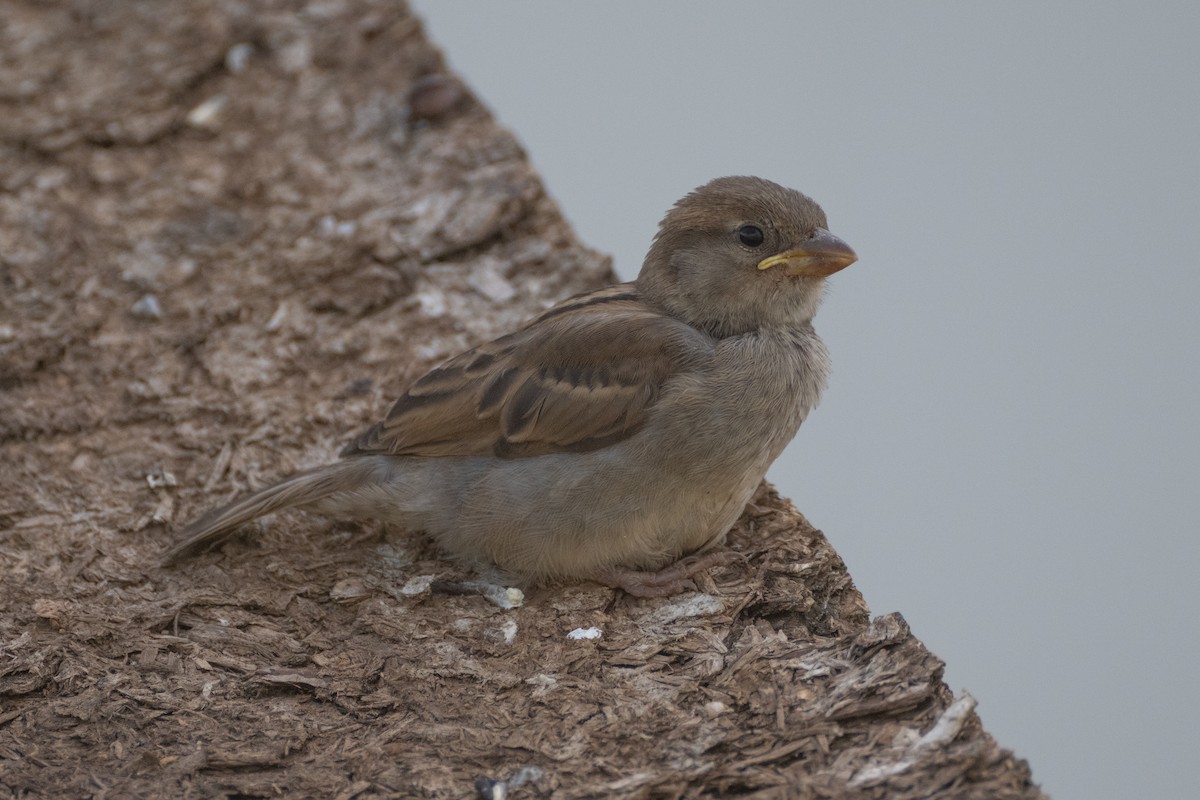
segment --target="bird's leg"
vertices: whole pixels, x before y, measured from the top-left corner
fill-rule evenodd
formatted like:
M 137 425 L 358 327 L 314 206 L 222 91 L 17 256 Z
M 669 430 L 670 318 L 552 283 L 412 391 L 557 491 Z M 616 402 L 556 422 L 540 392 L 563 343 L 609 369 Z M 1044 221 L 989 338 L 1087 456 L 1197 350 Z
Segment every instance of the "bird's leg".
M 594 579 L 606 585 L 620 588 L 636 597 L 657 597 L 677 594 L 689 588 L 695 588 L 690 579 L 695 574 L 706 569 L 731 563 L 739 557 L 726 549 L 683 558 L 659 571 L 640 571 L 615 566 L 606 568 L 594 574 Z

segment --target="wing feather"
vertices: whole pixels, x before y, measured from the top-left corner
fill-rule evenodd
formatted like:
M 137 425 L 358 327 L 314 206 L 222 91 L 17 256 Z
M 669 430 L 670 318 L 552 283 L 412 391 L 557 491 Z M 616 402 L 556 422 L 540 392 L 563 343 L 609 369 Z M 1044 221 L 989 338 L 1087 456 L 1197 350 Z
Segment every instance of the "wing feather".
M 421 377 L 396 402 L 384 420 L 372 427 L 344 450 L 342 455 L 377 454 L 424 456 L 496 455 L 512 458 L 567 451 L 586 451 L 611 444 L 637 432 L 670 379 L 700 366 L 716 345 L 709 336 L 642 303 L 629 284 L 574 297 L 551 309 L 519 331 L 459 355 Z

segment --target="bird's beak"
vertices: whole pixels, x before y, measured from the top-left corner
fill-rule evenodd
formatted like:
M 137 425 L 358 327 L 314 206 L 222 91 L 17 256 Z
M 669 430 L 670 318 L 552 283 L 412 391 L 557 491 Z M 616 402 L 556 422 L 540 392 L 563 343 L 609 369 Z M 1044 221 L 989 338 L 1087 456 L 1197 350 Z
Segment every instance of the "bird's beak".
M 858 259 L 853 249 L 842 240 L 823 228 L 817 228 L 813 236 L 798 246 L 760 261 L 756 267 L 760 270 L 766 270 L 776 266 L 784 265 L 787 276 L 826 277 L 852 264 Z

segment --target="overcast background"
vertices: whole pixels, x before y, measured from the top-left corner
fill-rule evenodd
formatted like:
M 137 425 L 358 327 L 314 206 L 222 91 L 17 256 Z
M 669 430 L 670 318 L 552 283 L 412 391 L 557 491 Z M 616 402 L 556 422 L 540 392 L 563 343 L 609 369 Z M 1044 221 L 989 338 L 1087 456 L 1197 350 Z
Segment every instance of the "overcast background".
M 833 231 L 857 248 L 861 261 L 836 277 L 816 324 L 833 353 L 835 372 L 825 399 L 769 475 L 838 549 L 875 614 L 900 610 L 923 641 L 948 663 L 947 682 L 976 696 L 987 729 L 1032 764 L 1035 778 L 1056 798 L 1194 797 L 1197 750 L 1200 553 L 1195 498 L 1200 488 L 1200 313 L 1200 3 L 881 3 L 711 2 L 499 3 L 421 0 L 414 4 L 454 65 L 521 140 L 584 241 L 614 255 L 621 276 L 633 278 L 661 214 L 683 193 L 719 174 L 757 174 L 807 192 L 825 207 Z

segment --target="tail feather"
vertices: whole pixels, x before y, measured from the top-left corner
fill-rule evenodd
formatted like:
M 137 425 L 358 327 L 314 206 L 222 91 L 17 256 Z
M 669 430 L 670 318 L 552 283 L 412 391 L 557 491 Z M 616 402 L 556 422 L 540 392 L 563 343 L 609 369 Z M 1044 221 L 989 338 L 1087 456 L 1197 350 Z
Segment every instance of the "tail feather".
M 239 527 L 257 518 L 282 509 L 308 505 L 345 490 L 352 489 L 371 482 L 377 466 L 368 459 L 350 459 L 297 474 L 277 484 L 213 510 L 186 526 L 180 534 L 180 541 L 164 554 L 164 562 L 168 564 L 232 535 Z

